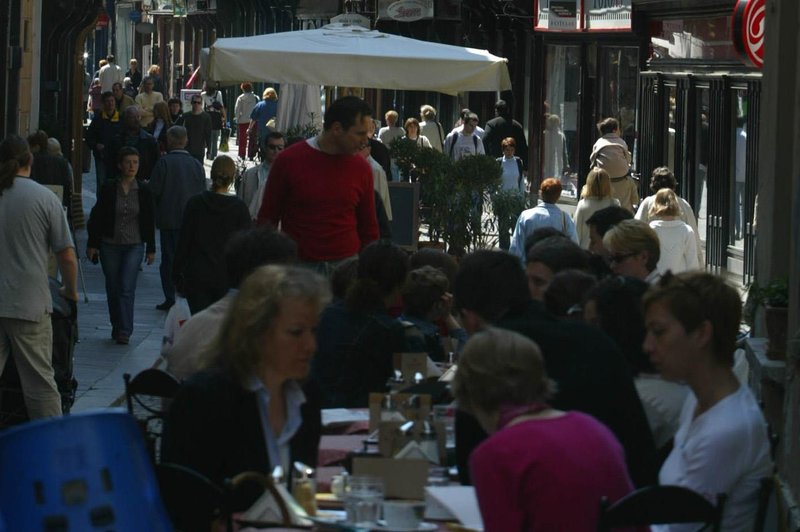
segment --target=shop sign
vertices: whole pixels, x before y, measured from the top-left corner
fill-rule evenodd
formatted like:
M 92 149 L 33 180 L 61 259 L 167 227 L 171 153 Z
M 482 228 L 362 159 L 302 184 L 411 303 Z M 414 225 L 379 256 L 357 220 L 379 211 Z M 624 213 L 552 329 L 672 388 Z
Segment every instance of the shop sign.
M 580 30 L 579 23 L 581 16 L 580 10 L 581 4 L 580 0 L 539 0 L 535 29 L 541 30 L 558 31 L 575 31 Z
M 586 20 L 585 27 L 587 31 L 631 30 L 632 26 L 632 0 L 586 0 L 585 4 L 588 8 L 586 14 Z
M 378 6 L 378 19 L 390 19 L 402 22 L 411 22 L 424 19 L 432 19 L 434 16 L 434 7 L 433 0 L 380 0 Z
M 96 24 L 96 28 L 103 28 L 108 27 L 109 23 L 109 18 L 108 14 L 103 11 L 103 12 L 99 13 L 97 19 Z
M 734 47 L 743 59 L 749 64 L 762 69 L 764 60 L 765 11 L 766 12 L 765 0 L 738 0 L 735 6 L 732 21 L 732 34 Z
M 136 23 L 140 22 L 142 18 L 142 12 L 134 9 L 129 12 L 129 19 L 132 23 Z
M 359 26 L 370 30 L 370 19 L 362 15 L 355 13 L 348 13 L 335 16 L 330 19 L 331 23 L 353 26 Z

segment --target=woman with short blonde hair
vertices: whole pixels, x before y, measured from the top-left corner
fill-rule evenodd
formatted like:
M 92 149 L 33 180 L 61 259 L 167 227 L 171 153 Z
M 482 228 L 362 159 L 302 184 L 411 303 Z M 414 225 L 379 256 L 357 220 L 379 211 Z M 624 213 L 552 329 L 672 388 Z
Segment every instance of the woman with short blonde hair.
M 637 278 L 651 284 L 658 281 L 660 274 L 656 268 L 660 258 L 660 251 L 659 238 L 655 231 L 646 223 L 639 220 L 629 219 L 617 224 L 607 231 L 603 238 L 603 245 L 608 254 L 607 258 L 611 269 L 615 274 Z
M 597 502 L 604 495 L 615 501 L 631 492 L 633 487 L 626 468 L 623 449 L 609 429 L 590 416 L 578 411 L 566 412 L 554 409 L 546 402 L 554 390 L 554 384 L 548 378 L 540 348 L 529 338 L 508 330 L 488 328 L 471 337 L 459 358 L 458 370 L 453 381 L 453 389 L 459 408 L 473 414 L 490 435 L 470 455 L 470 470 L 486 532 L 533 530 L 590 530 L 596 527 L 599 506 Z
M 573 216 L 579 244 L 583 249 L 588 249 L 590 244 L 590 230 L 586 222 L 595 212 L 608 207 L 620 205 L 619 201 L 612 197 L 610 177 L 606 170 L 599 168 L 592 168 L 587 175 L 586 182 L 581 191 L 581 196 Z
M 655 195 L 649 211 L 650 226 L 658 235 L 660 246 L 660 257 L 657 267 L 658 271 L 662 274 L 668 271 L 675 273 L 698 269 L 700 266 L 697 253 L 695 231 L 681 219 L 681 207 L 677 196 L 671 188 L 662 188 Z

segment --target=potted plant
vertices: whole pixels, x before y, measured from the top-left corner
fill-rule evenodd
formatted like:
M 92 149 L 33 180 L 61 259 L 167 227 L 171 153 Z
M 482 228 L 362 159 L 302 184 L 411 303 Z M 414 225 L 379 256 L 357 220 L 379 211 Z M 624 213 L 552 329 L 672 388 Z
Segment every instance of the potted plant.
M 508 235 L 506 240 L 510 240 L 510 233 L 513 229 L 520 214 L 524 210 L 532 208 L 535 204 L 535 200 L 523 192 L 515 190 L 500 190 L 492 196 L 491 200 L 493 217 L 489 219 L 493 230 L 497 231 L 500 236 L 498 241 L 503 242 L 503 235 Z
M 483 214 L 486 200 L 499 190 L 501 183 L 501 169 L 494 157 L 483 155 L 467 156 L 452 164 L 447 175 L 450 190 L 448 200 L 448 221 L 444 228 L 444 238 L 454 254 L 459 255 L 477 249 L 489 247 L 490 220 L 484 221 Z
M 782 278 L 772 281 L 762 286 L 755 284 L 751 286 L 747 304 L 749 322 L 754 324 L 754 315 L 759 306 L 764 308 L 765 327 L 767 332 L 768 344 L 767 357 L 774 360 L 784 360 L 787 341 L 789 292 L 788 279 Z

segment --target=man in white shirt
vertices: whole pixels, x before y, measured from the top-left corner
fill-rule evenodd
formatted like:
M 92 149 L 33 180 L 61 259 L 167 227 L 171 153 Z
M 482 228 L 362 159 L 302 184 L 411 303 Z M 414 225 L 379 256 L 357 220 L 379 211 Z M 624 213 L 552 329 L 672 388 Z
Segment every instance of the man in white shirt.
M 461 110 L 459 118 L 454 127 L 448 135 L 457 132 L 461 132 L 463 128 L 464 123 L 468 114 L 472 113 L 471 109 L 465 108 Z M 475 126 L 475 132 L 479 138 L 483 139 L 485 132 L 485 130 L 479 126 Z
M 124 77 L 121 69 L 115 62 L 115 57 L 109 54 L 106 58 L 107 64 L 100 68 L 98 76 L 101 83 L 101 92 L 112 91 L 113 83 L 122 83 Z
M 476 129 L 478 122 L 478 118 L 475 113 L 469 112 L 465 118 L 463 126 L 460 131 L 454 130 L 448 136 L 445 142 L 445 152 L 452 160 L 457 161 L 471 155 L 485 154 L 484 146 L 481 139 L 477 134 Z
M 262 199 L 268 176 L 270 167 L 277 156 L 285 147 L 285 139 L 283 134 L 277 131 L 271 131 L 261 144 L 260 151 L 261 163 L 246 170 L 242 179 L 242 182 L 237 194 L 248 207 L 252 218 L 255 220 L 262 203 Z

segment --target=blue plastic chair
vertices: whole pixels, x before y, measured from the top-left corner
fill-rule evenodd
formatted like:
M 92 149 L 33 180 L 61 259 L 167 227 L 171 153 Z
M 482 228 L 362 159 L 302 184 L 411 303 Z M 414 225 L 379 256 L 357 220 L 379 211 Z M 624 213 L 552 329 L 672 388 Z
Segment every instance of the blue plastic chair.
M 119 408 L 35 421 L 0 433 L 0 510 L 7 530 L 113 530 L 121 532 L 146 530 L 156 532 L 173 530 L 161 500 L 151 461 L 145 449 L 141 432 L 132 417 Z

